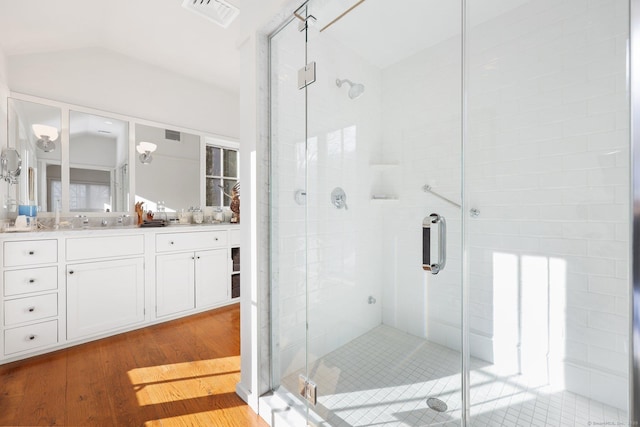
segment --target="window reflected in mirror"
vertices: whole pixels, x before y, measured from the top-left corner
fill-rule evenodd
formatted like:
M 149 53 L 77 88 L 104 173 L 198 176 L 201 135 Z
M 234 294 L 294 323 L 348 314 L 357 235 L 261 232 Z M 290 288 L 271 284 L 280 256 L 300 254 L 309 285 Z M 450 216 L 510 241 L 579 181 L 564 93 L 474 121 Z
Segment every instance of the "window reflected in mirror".
M 231 200 L 232 190 L 234 186 L 238 181 L 239 174 L 238 159 L 238 151 L 234 149 L 219 147 L 211 145 L 207 145 L 206 150 L 206 206 L 221 207 L 229 207 Z

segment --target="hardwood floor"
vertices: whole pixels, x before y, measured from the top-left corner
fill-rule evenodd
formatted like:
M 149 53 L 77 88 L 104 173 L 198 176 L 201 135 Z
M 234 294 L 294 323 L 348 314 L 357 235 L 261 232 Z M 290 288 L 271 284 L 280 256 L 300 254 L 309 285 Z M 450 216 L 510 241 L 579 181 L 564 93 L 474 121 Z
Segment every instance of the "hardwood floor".
M 0 366 L 0 426 L 221 426 L 264 427 L 268 426 L 234 392 L 240 377 L 239 305 L 231 306 L 85 344 L 58 352 Z

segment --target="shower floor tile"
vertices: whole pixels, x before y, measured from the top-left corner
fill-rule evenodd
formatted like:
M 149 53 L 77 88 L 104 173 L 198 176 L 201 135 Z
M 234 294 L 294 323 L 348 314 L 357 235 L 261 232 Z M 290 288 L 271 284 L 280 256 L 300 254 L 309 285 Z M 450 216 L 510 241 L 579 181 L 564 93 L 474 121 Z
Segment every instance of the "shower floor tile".
M 443 426 L 459 426 L 461 415 L 460 370 L 460 353 L 445 347 L 405 333 L 384 324 L 310 364 L 309 377 L 317 384 L 318 402 L 313 410 L 333 427 L 364 426 L 416 427 L 432 425 Z M 471 413 L 473 426 L 539 426 L 543 427 L 558 426 L 617 425 L 628 421 L 625 412 L 567 391 L 555 390 L 519 375 L 500 376 L 488 362 L 471 358 Z M 429 397 L 435 397 L 447 404 L 447 410 L 441 413 L 431 408 L 425 403 Z M 296 390 L 300 371 L 284 378 L 281 383 L 289 390 Z

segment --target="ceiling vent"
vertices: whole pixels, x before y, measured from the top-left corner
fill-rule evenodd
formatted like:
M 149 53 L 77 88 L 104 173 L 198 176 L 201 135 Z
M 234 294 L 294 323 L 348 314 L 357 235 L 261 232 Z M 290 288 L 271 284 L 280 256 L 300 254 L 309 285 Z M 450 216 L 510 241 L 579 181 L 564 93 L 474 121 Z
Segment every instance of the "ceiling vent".
M 239 14 L 239 9 L 226 1 L 220 0 L 184 0 L 182 4 L 183 7 L 196 13 L 216 23 L 226 29 Z
M 181 138 L 181 135 L 179 131 L 177 131 L 165 129 L 165 139 L 169 140 L 176 141 L 180 142 Z

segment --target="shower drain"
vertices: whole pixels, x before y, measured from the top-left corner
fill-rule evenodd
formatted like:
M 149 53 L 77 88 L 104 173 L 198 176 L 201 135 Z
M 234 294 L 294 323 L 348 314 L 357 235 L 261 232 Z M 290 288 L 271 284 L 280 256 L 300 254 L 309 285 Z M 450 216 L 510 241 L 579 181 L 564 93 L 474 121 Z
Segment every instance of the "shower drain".
M 427 401 L 427 405 L 432 409 L 438 412 L 446 412 L 448 408 L 447 404 L 443 401 L 437 398 L 428 398 Z

